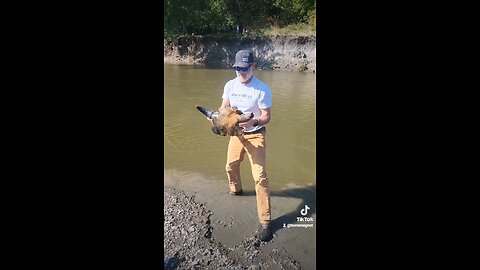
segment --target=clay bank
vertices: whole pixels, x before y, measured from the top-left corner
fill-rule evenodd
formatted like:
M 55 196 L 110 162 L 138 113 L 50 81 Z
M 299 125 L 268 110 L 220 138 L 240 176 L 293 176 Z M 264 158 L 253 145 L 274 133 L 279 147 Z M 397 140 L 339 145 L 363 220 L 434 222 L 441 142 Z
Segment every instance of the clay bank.
M 170 43 L 164 40 L 164 63 L 185 64 L 197 64 L 212 68 L 231 68 L 235 55 L 238 50 L 245 49 L 251 50 L 255 56 L 258 70 L 274 70 L 300 72 L 316 72 L 316 41 L 315 37 L 307 36 L 277 36 L 257 38 L 241 37 L 218 37 L 196 36 L 186 36 L 177 39 L 176 41 Z

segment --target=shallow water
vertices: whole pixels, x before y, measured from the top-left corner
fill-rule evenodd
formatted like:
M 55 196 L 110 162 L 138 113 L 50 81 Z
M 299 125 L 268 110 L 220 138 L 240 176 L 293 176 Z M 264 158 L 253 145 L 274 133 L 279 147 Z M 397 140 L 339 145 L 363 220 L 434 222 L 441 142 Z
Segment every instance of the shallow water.
M 227 246 L 238 245 L 243 238 L 252 234 L 258 227 L 254 184 L 248 159 L 243 160 L 241 168 L 242 185 L 246 195 L 237 197 L 228 195 L 228 185 L 225 172 L 225 167 L 228 138 L 213 134 L 204 115 L 197 111 L 194 106 L 198 105 L 214 110 L 220 106 L 224 83 L 235 76 L 234 70 L 210 69 L 198 66 L 165 64 L 164 99 L 164 167 L 165 185 L 197 191 L 197 199 L 206 203 L 214 213 L 212 220 L 232 221 L 236 225 L 232 228 L 216 225 L 212 236 Z M 315 128 L 316 124 L 315 113 L 316 83 L 314 74 L 272 71 L 256 71 L 256 76 L 269 85 L 272 91 L 272 120 L 267 126 L 266 140 L 267 150 L 267 174 L 271 186 L 272 224 L 276 235 L 269 245 L 262 248 L 270 249 L 282 246 L 293 256 L 301 262 L 303 269 L 315 269 L 316 205 L 316 170 L 315 165 L 316 151 Z M 314 218 L 314 222 L 299 222 L 296 217 L 302 217 L 300 211 L 307 205 L 310 209 L 307 217 Z M 294 223 L 314 223 L 313 228 L 284 228 L 282 223 L 286 225 Z

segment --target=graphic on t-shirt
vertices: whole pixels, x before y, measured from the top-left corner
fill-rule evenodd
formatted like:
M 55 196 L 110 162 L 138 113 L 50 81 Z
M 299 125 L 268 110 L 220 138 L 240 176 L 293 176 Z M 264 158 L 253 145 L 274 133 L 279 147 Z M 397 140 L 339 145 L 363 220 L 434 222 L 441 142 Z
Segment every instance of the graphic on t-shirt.
M 231 96 L 234 97 L 245 98 L 252 99 L 253 96 L 251 95 L 243 94 L 231 93 Z

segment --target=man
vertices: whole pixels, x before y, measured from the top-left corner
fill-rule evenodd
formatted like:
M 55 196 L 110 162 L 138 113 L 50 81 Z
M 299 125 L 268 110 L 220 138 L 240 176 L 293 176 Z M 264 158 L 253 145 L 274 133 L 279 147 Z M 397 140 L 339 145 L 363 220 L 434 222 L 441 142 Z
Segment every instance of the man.
M 228 147 L 226 170 L 230 188 L 229 194 L 234 195 L 242 195 L 243 193 L 240 175 L 240 164 L 243 160 L 246 153 L 249 158 L 253 177 L 255 184 L 258 217 L 261 224 L 259 235 L 260 241 L 266 241 L 271 235 L 270 220 L 271 222 L 271 213 L 269 183 L 266 172 L 266 153 L 265 136 L 266 130 L 265 125 L 270 122 L 272 101 L 271 92 L 268 86 L 253 75 L 255 66 L 253 53 L 246 50 L 241 50 L 236 53 L 235 60 L 233 67 L 236 72 L 237 77 L 229 81 L 225 84 L 224 91 L 222 97 L 222 103 L 219 110 L 227 106 L 235 106 L 244 113 L 253 113 L 254 117 L 248 121 L 238 125 L 244 129 L 244 135 L 236 136 L 231 136 Z M 212 125 L 212 119 L 208 119 Z

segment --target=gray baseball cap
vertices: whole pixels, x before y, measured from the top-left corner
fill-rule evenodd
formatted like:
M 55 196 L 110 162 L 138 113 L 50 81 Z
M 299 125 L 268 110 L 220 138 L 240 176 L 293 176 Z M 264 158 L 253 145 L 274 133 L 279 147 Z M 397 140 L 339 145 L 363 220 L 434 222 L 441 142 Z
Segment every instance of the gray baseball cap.
M 235 58 L 235 65 L 234 63 L 233 67 L 248 67 L 254 62 L 254 58 L 253 53 L 247 50 L 241 50 L 237 52 Z

